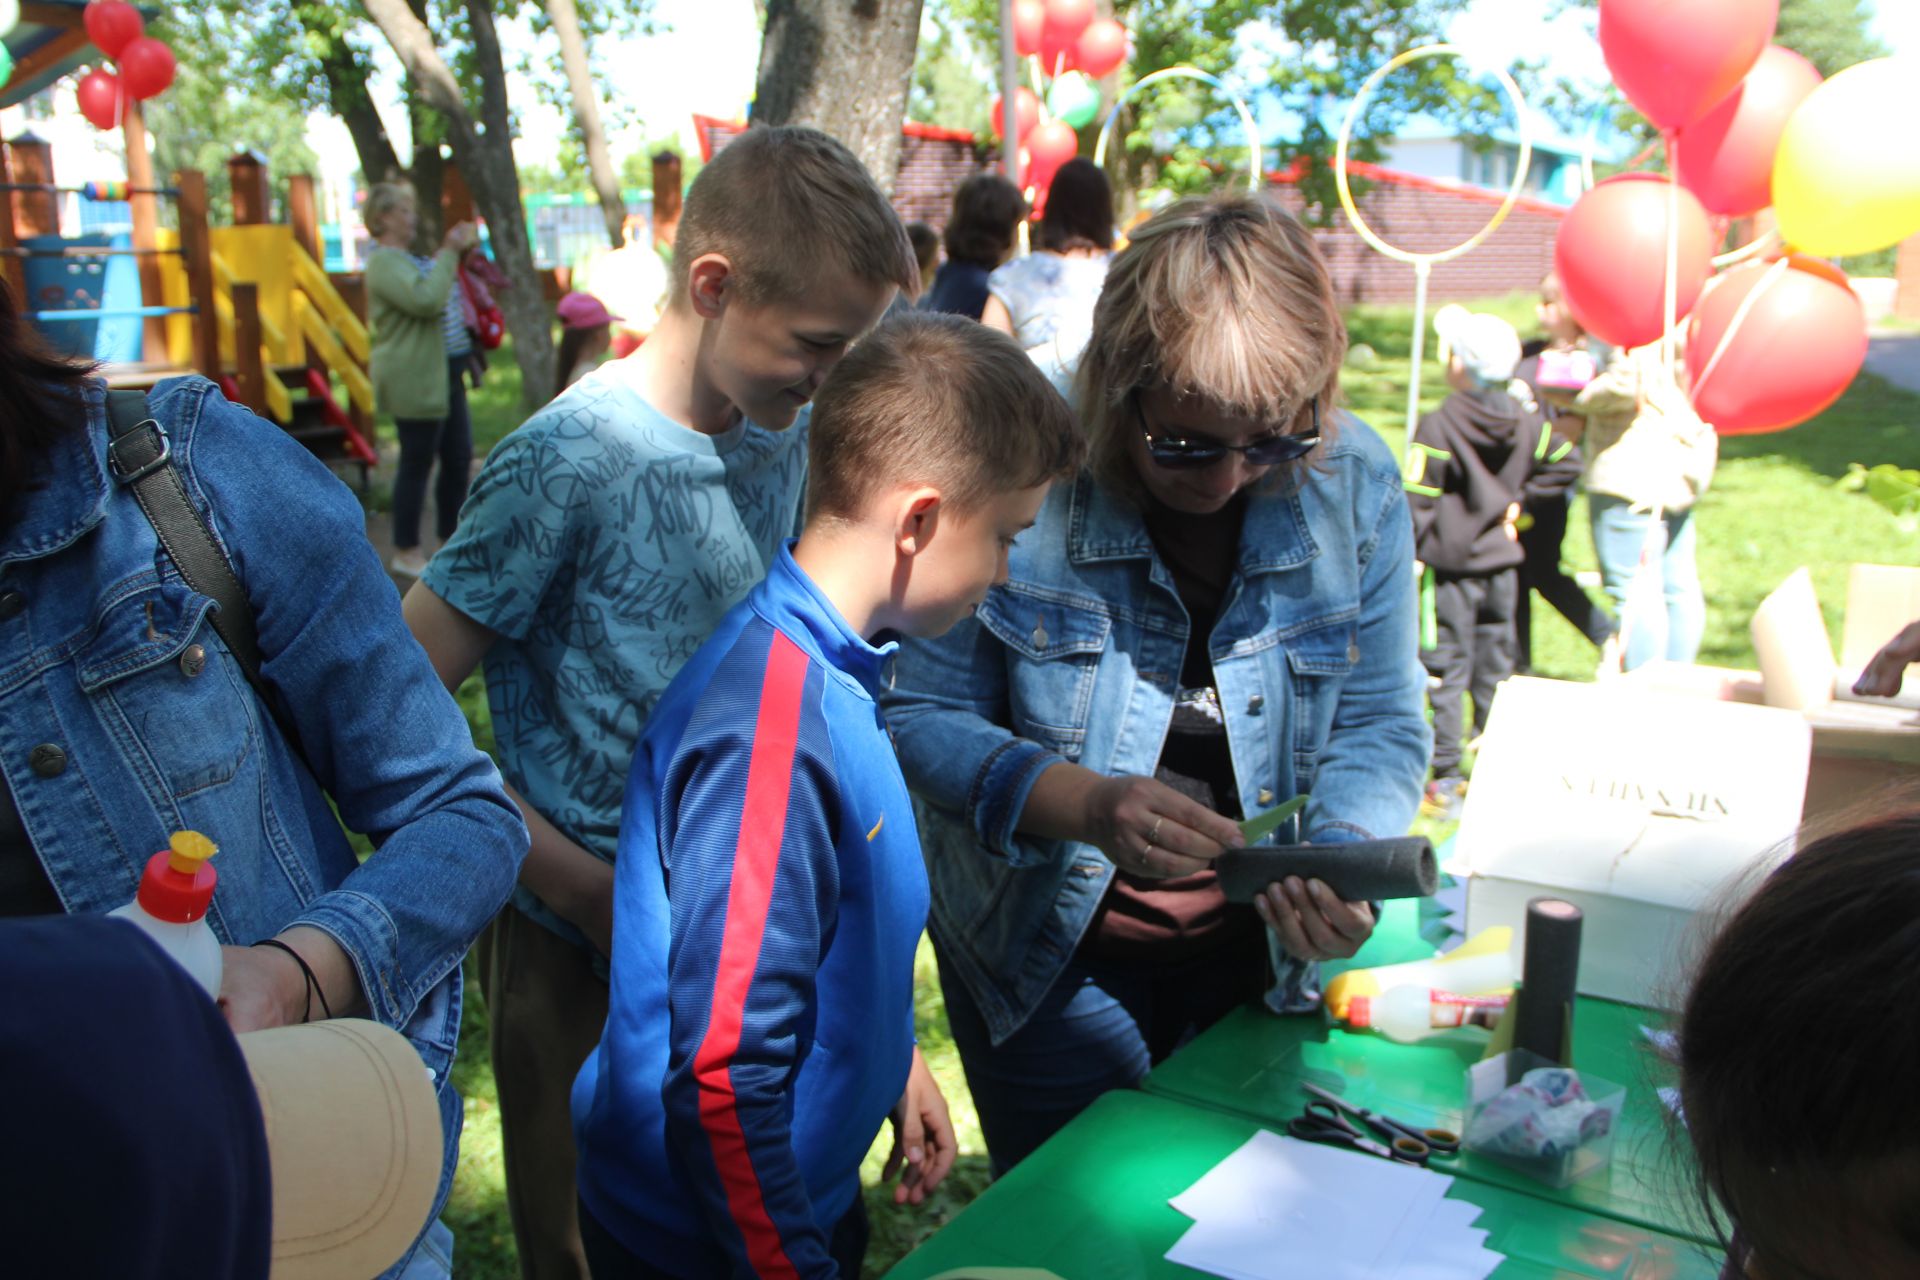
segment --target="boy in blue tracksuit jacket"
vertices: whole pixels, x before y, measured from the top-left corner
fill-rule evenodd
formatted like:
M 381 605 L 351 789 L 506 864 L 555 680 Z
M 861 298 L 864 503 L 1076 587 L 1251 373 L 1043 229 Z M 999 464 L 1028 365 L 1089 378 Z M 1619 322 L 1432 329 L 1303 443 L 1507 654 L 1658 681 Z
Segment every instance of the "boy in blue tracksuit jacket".
M 876 701 L 894 646 L 884 634 L 937 635 L 968 614 L 1004 573 L 1012 538 L 1034 520 L 1050 481 L 1079 465 L 1081 440 L 1067 408 L 1011 339 L 958 317 L 911 313 L 888 323 L 850 352 L 818 394 L 809 446 L 808 519 L 800 537 L 669 686 L 643 733 L 628 781 L 616 869 L 610 1012 L 605 1031 L 573 1089 L 583 1240 L 596 1277 L 857 1277 L 867 1231 L 857 1171 L 885 1117 L 896 1123 L 892 1169 L 907 1165 L 895 1200 L 918 1202 L 942 1179 L 955 1153 L 945 1106 L 912 1041 L 912 964 L 929 896 L 907 791 Z

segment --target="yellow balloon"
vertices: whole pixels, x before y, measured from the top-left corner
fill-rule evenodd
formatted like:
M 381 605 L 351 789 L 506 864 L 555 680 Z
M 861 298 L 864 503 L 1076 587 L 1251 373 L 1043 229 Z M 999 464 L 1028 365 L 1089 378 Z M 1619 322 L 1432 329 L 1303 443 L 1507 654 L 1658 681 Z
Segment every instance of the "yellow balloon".
M 1775 156 L 1771 193 L 1780 231 L 1789 245 L 1814 256 L 1844 256 L 1875 252 L 1920 232 L 1920 148 L 1912 132 L 1920 118 L 1920 57 L 1904 56 L 1867 61 L 1842 71 L 1815 89 L 1791 115 Z

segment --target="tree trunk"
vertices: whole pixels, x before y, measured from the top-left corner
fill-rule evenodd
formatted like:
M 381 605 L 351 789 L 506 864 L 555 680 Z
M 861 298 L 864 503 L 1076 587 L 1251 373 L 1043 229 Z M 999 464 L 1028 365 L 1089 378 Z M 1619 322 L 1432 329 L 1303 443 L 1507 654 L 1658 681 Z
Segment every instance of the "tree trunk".
M 445 159 L 441 147 L 448 135 L 448 126 L 443 116 L 429 105 L 419 87 L 408 78 L 405 102 L 413 145 L 412 163 L 407 175 L 416 197 L 417 225 L 412 251 L 417 254 L 430 255 L 436 252 L 444 236 L 447 223 L 444 214 Z M 429 21 L 426 0 L 407 0 L 416 20 L 424 25 Z
M 576 121 L 587 158 L 591 181 L 597 194 L 612 247 L 620 248 L 624 242 L 625 201 L 617 174 L 612 164 L 598 106 L 598 100 L 575 0 L 543 0 L 545 8 L 557 34 Z
M 431 32 L 415 17 L 406 0 L 365 0 L 364 4 L 427 101 L 446 118 L 454 155 L 488 223 L 494 255 L 512 284 L 498 299 L 523 377 L 522 406 L 529 411 L 544 401 L 554 382 L 554 353 L 551 334 L 552 311 L 546 302 L 534 264 L 512 151 L 503 68 L 489 0 L 467 0 L 483 91 L 481 116 L 477 122 L 453 73 L 437 52 Z
M 753 118 L 758 123 L 812 125 L 838 138 L 864 162 L 882 191 L 891 192 L 896 174 L 921 17 L 922 0 L 768 0 Z

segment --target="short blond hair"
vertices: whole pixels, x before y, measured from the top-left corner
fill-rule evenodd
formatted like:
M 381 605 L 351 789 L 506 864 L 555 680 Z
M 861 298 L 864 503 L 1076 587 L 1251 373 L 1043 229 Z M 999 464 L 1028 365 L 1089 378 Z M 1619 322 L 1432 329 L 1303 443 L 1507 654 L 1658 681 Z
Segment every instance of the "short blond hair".
M 922 483 L 936 486 L 954 509 L 966 511 L 999 494 L 1025 489 L 1074 473 L 1085 455 L 1084 438 L 1064 400 L 1010 336 L 961 316 L 910 311 L 889 321 L 854 347 L 834 369 L 815 399 L 809 442 L 808 515 L 857 519 L 862 503 L 887 486 Z
M 403 182 L 382 182 L 373 185 L 366 196 L 362 210 L 363 223 L 371 234 L 377 238 L 382 234 L 382 224 L 387 214 L 403 204 L 417 203 L 417 196 L 411 185 Z
M 1330 442 L 1336 430 L 1333 412 L 1348 336 L 1321 253 L 1309 233 L 1291 215 L 1264 199 L 1237 194 L 1179 201 L 1133 231 L 1127 249 L 1114 258 L 1096 309 L 1092 336 L 1080 364 L 1078 390 L 1094 474 L 1107 489 L 1137 500 L 1143 491 L 1127 450 L 1136 424 L 1130 402 L 1140 393 L 1160 386 L 1245 418 L 1291 418 L 1318 401 L 1323 442 Z
M 797 126 L 755 126 L 726 145 L 702 169 L 687 192 L 675 242 L 673 276 L 675 300 L 683 296 L 694 260 L 716 252 L 729 260 L 740 297 L 751 303 L 794 300 L 817 287 L 824 267 L 836 267 L 866 282 L 896 285 L 910 297 L 919 293 L 919 266 L 904 225 L 865 167 L 845 146 L 819 130 Z

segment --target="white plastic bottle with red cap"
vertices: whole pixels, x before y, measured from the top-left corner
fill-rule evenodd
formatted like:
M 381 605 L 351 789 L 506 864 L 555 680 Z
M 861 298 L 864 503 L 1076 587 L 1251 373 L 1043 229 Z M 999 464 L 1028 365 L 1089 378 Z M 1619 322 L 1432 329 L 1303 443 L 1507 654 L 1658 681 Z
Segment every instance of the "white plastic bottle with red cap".
M 214 1000 L 219 996 L 223 970 L 222 946 L 205 919 L 218 877 L 208 861 L 218 850 L 212 841 L 197 832 L 181 831 L 172 834 L 169 848 L 152 855 L 147 864 L 134 901 L 108 914 L 138 926 L 193 977 Z

